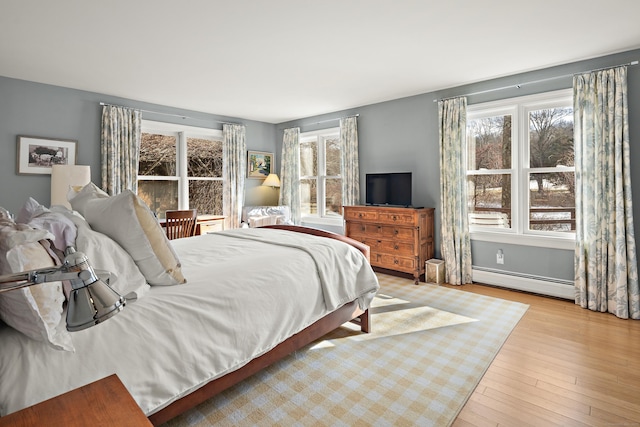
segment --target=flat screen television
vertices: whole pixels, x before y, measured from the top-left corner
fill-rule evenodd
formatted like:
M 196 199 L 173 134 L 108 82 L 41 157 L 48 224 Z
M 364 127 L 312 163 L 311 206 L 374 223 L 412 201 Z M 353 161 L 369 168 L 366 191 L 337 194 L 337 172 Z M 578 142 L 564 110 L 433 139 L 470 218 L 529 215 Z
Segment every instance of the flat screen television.
M 366 174 L 366 205 L 383 205 L 408 207 L 412 205 L 412 172 L 402 172 L 400 173 L 384 173 Z

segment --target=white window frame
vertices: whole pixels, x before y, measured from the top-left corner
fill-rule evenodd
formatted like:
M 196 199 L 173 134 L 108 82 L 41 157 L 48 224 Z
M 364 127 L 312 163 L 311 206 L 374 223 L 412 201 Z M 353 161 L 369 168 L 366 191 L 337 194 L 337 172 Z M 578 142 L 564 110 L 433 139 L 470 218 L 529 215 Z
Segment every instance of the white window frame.
M 326 178 L 339 178 L 343 179 L 342 175 L 334 176 L 326 176 L 326 139 L 340 138 L 340 127 L 334 127 L 325 129 L 301 133 L 299 137 L 299 143 L 307 142 L 312 140 L 317 142 L 318 160 L 317 168 L 318 176 L 304 176 L 301 174 L 300 179 L 315 177 L 317 180 L 317 199 L 318 203 L 317 210 L 318 214 L 302 214 L 301 219 L 303 222 L 336 226 L 343 226 L 343 215 L 326 215 Z
M 476 175 L 510 172 L 512 177 L 511 182 L 512 206 L 511 228 L 505 229 L 477 226 L 470 226 L 471 239 L 481 241 L 563 249 L 575 249 L 575 233 L 534 230 L 529 230 L 529 172 L 566 172 L 575 171 L 575 167 L 533 168 L 529 167 L 529 140 L 528 115 L 530 111 L 546 108 L 573 106 L 571 89 L 562 90 L 472 105 L 467 106 L 467 121 L 487 117 L 510 114 L 512 118 L 512 126 L 511 169 L 497 169 L 474 171 Z
M 176 137 L 176 176 L 138 176 L 139 181 L 146 180 L 151 181 L 155 180 L 162 181 L 178 181 L 178 209 L 189 209 L 189 197 L 188 184 L 189 180 L 200 180 L 223 181 L 223 177 L 190 177 L 187 175 L 188 171 L 187 158 L 187 138 L 217 139 L 222 140 L 223 136 L 222 130 L 196 127 L 191 126 L 146 120 L 142 120 L 141 127 L 142 133 L 160 134 Z

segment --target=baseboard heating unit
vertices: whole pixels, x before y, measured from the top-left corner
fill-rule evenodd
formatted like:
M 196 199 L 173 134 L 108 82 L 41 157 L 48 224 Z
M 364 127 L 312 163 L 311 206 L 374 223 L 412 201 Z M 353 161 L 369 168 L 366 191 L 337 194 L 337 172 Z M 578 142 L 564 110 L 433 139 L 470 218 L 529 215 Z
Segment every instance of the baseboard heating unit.
M 473 281 L 480 283 L 540 294 L 572 300 L 575 299 L 574 281 L 565 280 L 533 275 L 528 275 L 506 271 L 473 266 L 472 271 Z

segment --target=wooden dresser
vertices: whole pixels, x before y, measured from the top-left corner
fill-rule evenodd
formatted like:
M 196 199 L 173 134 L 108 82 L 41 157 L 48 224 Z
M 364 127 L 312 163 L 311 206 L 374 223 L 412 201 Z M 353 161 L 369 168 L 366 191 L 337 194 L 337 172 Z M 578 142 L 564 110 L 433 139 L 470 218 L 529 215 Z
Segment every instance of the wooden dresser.
M 371 253 L 371 266 L 413 274 L 415 283 L 419 284 L 420 276 L 425 273 L 425 262 L 434 257 L 434 208 L 414 208 L 363 206 L 344 206 L 344 216 L 346 224 L 345 232 L 347 236 L 364 243 L 370 247 Z

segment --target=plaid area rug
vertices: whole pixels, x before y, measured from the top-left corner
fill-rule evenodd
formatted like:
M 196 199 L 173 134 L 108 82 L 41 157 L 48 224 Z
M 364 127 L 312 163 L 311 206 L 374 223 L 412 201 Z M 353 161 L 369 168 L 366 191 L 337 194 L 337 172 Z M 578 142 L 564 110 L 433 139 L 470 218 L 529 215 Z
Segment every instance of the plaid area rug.
M 513 328 L 527 310 L 526 305 L 428 284 L 414 285 L 412 280 L 378 274 L 381 286 L 372 308 L 372 333 L 364 334 L 350 326 L 344 326 L 230 389 L 167 423 L 170 427 L 199 426 L 395 426 L 399 425 L 446 426 L 452 423 Z

